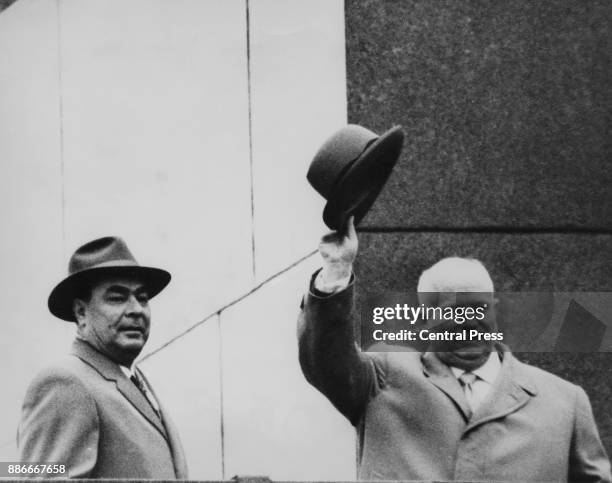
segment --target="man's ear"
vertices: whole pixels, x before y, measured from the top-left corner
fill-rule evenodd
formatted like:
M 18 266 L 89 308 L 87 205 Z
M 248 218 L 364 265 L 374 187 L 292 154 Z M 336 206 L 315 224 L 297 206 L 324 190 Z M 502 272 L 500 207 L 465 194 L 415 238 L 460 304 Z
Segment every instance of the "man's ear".
M 86 304 L 83 300 L 79 299 L 73 299 L 73 312 L 77 321 L 77 325 L 81 326 L 84 320 L 86 311 Z

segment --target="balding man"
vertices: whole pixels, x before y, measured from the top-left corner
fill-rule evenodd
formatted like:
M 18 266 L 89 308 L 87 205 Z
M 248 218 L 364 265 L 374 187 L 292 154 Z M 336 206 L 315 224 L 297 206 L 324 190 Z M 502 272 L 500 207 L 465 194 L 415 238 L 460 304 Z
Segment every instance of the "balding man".
M 355 343 L 352 264 L 357 253 L 357 236 L 351 218 L 346 235 L 333 232 L 323 237 L 319 249 L 324 261 L 324 267 L 313 276 L 309 293 L 305 296 L 298 326 L 301 366 L 308 381 L 324 394 L 356 428 L 359 436 L 359 478 L 366 480 L 563 481 L 611 481 L 610 464 L 600 441 L 588 397 L 581 388 L 546 372 L 518 361 L 507 348 L 484 338 L 468 342 L 442 341 L 424 353 L 391 347 L 381 347 L 379 352 L 361 352 Z M 444 259 L 423 273 L 418 284 L 420 303 L 443 308 L 472 307 L 482 312 L 482 319 L 472 323 L 471 328 L 485 334 L 497 331 L 491 278 L 482 264 L 474 259 Z

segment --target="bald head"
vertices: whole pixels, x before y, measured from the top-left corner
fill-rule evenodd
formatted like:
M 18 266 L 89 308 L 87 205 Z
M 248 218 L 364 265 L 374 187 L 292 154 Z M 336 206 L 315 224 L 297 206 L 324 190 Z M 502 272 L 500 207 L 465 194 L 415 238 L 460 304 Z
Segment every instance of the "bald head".
M 493 292 L 494 288 L 492 280 L 488 272 L 482 263 L 478 260 L 471 258 L 449 257 L 439 261 L 422 273 L 419 279 L 417 287 L 417 292 Z
M 483 333 L 491 333 L 497 331 L 493 282 L 487 270 L 481 262 L 471 258 L 450 257 L 442 259 L 422 273 L 417 288 L 419 301 L 425 305 L 465 310 L 468 308 L 481 309 L 481 317 L 469 320 L 470 329 Z M 484 364 L 494 349 L 494 341 L 483 338 L 475 341 L 443 341 L 430 344 L 428 350 L 436 352 L 439 359 L 447 365 L 470 371 Z M 432 330 L 445 331 L 457 329 L 454 322 L 462 323 L 455 319 L 454 321 L 435 321 Z

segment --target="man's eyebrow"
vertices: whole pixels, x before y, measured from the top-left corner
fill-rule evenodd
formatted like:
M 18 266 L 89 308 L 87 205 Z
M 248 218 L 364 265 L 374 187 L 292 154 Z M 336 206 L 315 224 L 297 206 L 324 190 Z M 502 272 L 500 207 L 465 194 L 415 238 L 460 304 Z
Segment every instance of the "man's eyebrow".
M 111 285 L 105 290 L 108 292 L 128 293 L 132 292 L 132 290 L 129 288 L 125 286 L 121 285 Z M 142 285 L 137 287 L 133 290 L 134 293 L 145 293 L 149 291 L 145 285 Z
M 106 290 L 108 292 L 114 292 L 127 293 L 130 291 L 127 287 L 120 285 L 111 285 L 113 286 L 109 286 Z

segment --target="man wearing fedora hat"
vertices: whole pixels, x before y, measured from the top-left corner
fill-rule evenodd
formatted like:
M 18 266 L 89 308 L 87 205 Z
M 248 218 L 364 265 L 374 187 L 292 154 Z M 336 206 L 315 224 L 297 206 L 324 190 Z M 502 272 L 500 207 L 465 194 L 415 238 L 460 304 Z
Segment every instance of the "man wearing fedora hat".
M 300 365 L 307 380 L 325 395 L 356 428 L 359 436 L 359 478 L 364 480 L 491 481 L 611 481 L 610 464 L 599 437 L 587 395 L 581 388 L 546 372 L 518 361 L 506 347 L 485 340 L 470 345 L 456 344 L 432 346 L 425 353 L 401 347 L 380 346 L 376 352 L 362 352 L 355 343 L 353 290 L 356 283 L 351 269 L 359 245 L 351 216 L 343 233 L 335 231 L 323 237 L 319 249 L 324 261 L 323 268 L 312 276 L 309 292 L 304 297 L 298 323 Z M 438 306 L 451 306 L 460 292 L 466 306 L 474 302 L 485 309 L 483 320 L 478 326 L 479 332 L 496 331 L 492 281 L 484 266 L 476 260 L 453 257 L 440 261 L 422 274 L 418 284 L 419 300 Z
M 148 339 L 150 324 L 149 299 L 158 294 L 170 281 L 170 274 L 164 270 L 139 265 L 123 240 L 117 237 L 106 237 L 89 242 L 76 250 L 69 262 L 69 275 L 53 289 L 48 299 L 50 313 L 63 320 L 77 323 L 77 333 L 70 356 L 40 372 L 28 387 L 18 431 L 20 462 L 57 463 L 66 465 L 69 477 L 153 479 L 183 479 L 187 477 L 186 463 L 178 434 L 167 413 L 144 376 L 133 364 Z

